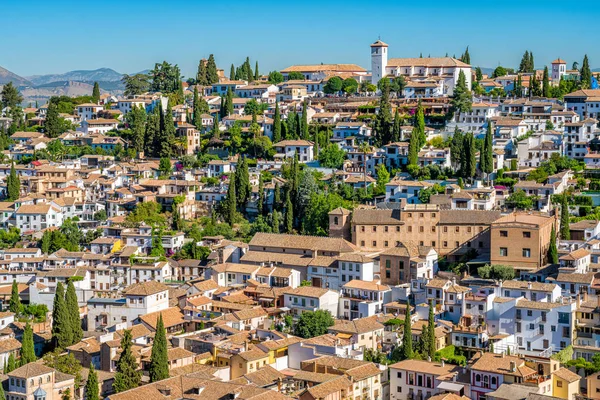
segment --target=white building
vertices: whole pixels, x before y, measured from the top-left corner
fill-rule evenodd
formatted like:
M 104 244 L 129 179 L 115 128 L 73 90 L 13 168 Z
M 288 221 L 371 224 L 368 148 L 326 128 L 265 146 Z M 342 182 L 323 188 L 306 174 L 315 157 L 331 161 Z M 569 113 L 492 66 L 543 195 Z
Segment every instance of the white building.
M 293 314 L 298 315 L 306 311 L 310 311 L 325 310 L 330 312 L 333 318 L 337 318 L 338 314 L 339 295 L 336 291 L 308 286 L 288 290 L 284 292 L 284 306 L 289 308 Z
M 104 106 L 93 103 L 83 103 L 85 104 L 80 104 L 76 106 L 77 111 L 77 115 L 79 116 L 81 121 L 83 121 L 96 118 L 98 112 L 102 110 Z
M 314 157 L 313 148 L 313 143 L 309 141 L 303 140 L 285 140 L 274 144 L 277 154 L 282 158 L 294 158 L 297 154 L 299 162 L 304 163 L 313 161 Z
M 380 284 L 378 281 L 364 281 L 355 279 L 343 285 L 339 308 L 339 317 L 346 319 L 353 319 L 373 316 L 383 311 L 383 305 L 391 301 L 392 292 L 389 286 Z
M 52 227 L 58 227 L 62 225 L 63 221 L 63 216 L 59 209 L 49 204 L 39 204 L 35 205 L 22 205 L 16 212 L 16 225 L 22 233 L 29 231 L 40 231 Z
M 559 84 L 562 77 L 562 76 L 566 74 L 566 70 L 567 65 L 566 61 L 563 60 L 559 58 L 551 62 L 551 76 L 552 82 L 555 86 Z

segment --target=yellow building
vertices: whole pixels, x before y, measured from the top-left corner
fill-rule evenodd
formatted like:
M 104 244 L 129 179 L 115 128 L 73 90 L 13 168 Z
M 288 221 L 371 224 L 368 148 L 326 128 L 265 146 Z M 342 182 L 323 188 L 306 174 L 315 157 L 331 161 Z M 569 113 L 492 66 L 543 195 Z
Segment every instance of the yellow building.
M 556 397 L 569 400 L 573 399 L 575 395 L 579 393 L 579 384 L 581 377 L 577 374 L 565 368 L 561 368 L 552 374 L 553 397 Z
M 242 376 L 256 371 L 269 363 L 269 354 L 257 348 L 253 348 L 253 349 L 232 355 L 230 359 L 230 371 L 232 380 Z

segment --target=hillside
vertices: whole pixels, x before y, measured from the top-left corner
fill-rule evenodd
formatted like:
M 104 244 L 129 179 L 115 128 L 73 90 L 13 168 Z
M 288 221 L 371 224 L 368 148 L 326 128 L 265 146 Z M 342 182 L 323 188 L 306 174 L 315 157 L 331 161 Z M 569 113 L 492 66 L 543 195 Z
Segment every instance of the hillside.
M 24 78 L 4 68 L 0 67 L 0 86 L 12 82 L 16 86 L 28 86 L 32 83 L 25 78 Z
M 68 96 L 73 97 L 85 95 L 91 95 L 93 88 L 93 83 L 89 83 L 72 81 L 66 81 L 62 82 L 54 82 L 39 86 L 22 89 L 21 92 L 24 98 L 24 104 L 33 103 L 37 101 L 40 105 L 45 103 L 51 96 Z M 109 92 L 112 94 L 118 95 L 122 94 L 121 83 L 119 82 L 106 82 L 106 87 L 100 82 L 101 93 Z M 112 85 L 112 87 L 107 86 Z
M 36 86 L 44 85 L 55 82 L 66 82 L 70 81 L 87 82 L 93 83 L 94 82 L 119 82 L 123 75 L 109 68 L 102 68 L 94 70 L 79 70 L 71 71 L 61 74 L 35 75 L 27 78 Z

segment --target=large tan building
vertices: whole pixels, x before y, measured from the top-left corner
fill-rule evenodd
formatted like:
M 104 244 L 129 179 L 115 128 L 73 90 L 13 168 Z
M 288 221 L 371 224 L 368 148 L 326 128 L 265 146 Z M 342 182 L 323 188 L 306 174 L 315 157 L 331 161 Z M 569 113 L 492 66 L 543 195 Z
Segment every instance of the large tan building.
M 534 270 L 546 264 L 548 248 L 550 244 L 552 227 L 556 222 L 556 217 L 539 214 L 512 213 L 493 222 L 491 226 L 491 233 L 490 262 L 494 265 L 509 265 L 518 270 Z
M 397 246 L 401 243 L 407 241 L 413 242 L 418 246 L 427 246 L 433 248 L 441 256 L 446 256 L 449 260 L 458 259 L 470 249 L 476 250 L 479 254 L 488 253 L 490 244 L 489 229 L 492 223 L 501 217 L 500 211 L 468 210 L 440 210 L 439 205 L 423 204 L 409 204 L 400 209 L 358 209 L 351 213 L 345 213 L 336 208 L 330 215 L 330 236 L 346 238 L 350 237 L 353 244 L 362 251 L 383 251 Z

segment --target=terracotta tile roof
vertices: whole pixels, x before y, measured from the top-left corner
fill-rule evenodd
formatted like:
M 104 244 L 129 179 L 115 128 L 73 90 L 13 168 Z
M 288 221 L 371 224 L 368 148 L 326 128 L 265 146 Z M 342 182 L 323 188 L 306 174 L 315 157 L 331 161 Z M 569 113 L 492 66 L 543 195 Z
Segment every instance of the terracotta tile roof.
M 557 377 L 570 383 L 576 382 L 582 379 L 582 377 L 566 368 L 561 368 L 556 371 L 552 374 Z
M 552 292 L 556 288 L 556 284 L 548 283 L 523 281 L 515 280 L 507 280 L 502 282 L 502 288 L 527 290 Z
M 559 273 L 556 279 L 557 282 L 580 283 L 587 284 L 591 283 L 594 279 L 596 272 L 583 273 L 585 274 L 577 273 Z
M 501 217 L 501 211 L 477 210 L 440 210 L 440 224 L 455 225 L 463 224 L 470 225 L 489 225 Z
M 50 373 L 55 372 L 55 369 L 46 366 L 40 363 L 32 362 L 21 367 L 16 369 L 8 374 L 10 377 L 23 378 L 29 378 L 36 377 L 41 375 Z
M 471 366 L 471 370 L 489 372 L 504 375 L 509 375 L 521 377 L 526 377 L 537 373 L 536 371 L 526 366 L 524 360 L 516 356 L 502 355 L 491 353 L 480 353 L 473 358 L 474 362 Z M 511 362 L 513 362 L 516 367 L 515 371 L 511 371 Z
M 300 287 L 293 289 L 289 289 L 284 292 L 284 294 L 289 295 L 294 295 L 307 297 L 319 298 L 331 291 L 329 289 L 310 286 L 303 286 L 305 287 Z
M 335 324 L 331 327 L 329 329 L 330 332 L 341 332 L 346 333 L 359 334 L 371 332 L 378 330 L 384 329 L 384 325 L 377 321 L 377 316 L 373 316 L 371 317 L 361 318 L 350 321 L 348 320 L 344 320 L 336 319 Z
M 338 252 L 352 252 L 356 251 L 355 245 L 341 238 L 335 238 L 311 236 L 282 234 L 262 233 L 256 233 L 249 243 L 250 246 L 287 248 L 292 249 L 305 249 Z
M 377 291 L 381 292 L 390 290 L 390 286 L 381 284 L 377 281 L 367 281 L 354 279 L 350 281 L 343 285 L 343 288 L 354 289 Z
M 140 320 L 147 324 L 154 330 L 156 330 L 156 326 L 158 319 L 159 315 L 162 315 L 163 320 L 165 328 L 173 327 L 184 322 L 184 318 L 182 313 L 178 307 L 172 307 L 164 310 L 140 316 Z
M 352 215 L 352 223 L 359 225 L 401 225 L 405 223 L 400 219 L 401 210 L 375 209 L 355 209 Z
M 126 295 L 147 296 L 165 291 L 168 291 L 168 287 L 160 282 L 154 281 L 147 281 L 145 282 L 133 284 L 126 288 L 123 292 Z
M 339 392 L 343 391 L 347 393 L 351 393 L 352 388 L 353 384 L 349 381 L 347 377 L 343 376 L 338 377 L 313 386 L 305 390 L 305 391 L 309 393 L 312 398 L 317 399 L 324 399 L 334 395 Z
M 291 66 L 280 71 L 281 73 L 298 72 L 304 72 L 308 73 L 313 72 L 322 72 L 326 71 L 343 72 L 366 72 L 365 69 L 355 64 L 317 64 L 315 65 L 297 65 Z
M 387 67 L 411 67 L 413 66 L 418 67 L 422 66 L 431 68 L 434 67 L 456 67 L 467 68 L 471 66 L 463 62 L 454 58 L 448 57 L 431 58 L 431 57 L 422 58 L 392 58 L 388 60 Z

